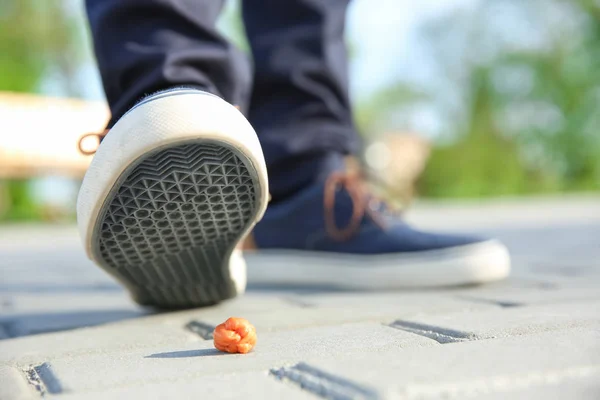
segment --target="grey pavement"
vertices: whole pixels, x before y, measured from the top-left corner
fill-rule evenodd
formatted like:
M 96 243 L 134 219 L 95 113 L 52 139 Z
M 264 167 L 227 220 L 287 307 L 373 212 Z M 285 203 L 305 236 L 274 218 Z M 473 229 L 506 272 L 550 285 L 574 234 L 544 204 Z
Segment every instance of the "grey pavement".
M 513 260 L 513 275 L 506 281 L 489 285 L 422 291 L 351 292 L 319 287 L 259 287 L 251 283 L 246 296 L 209 308 L 159 314 L 133 304 L 123 289 L 85 258 L 74 226 L 0 226 L 0 399 L 62 398 L 67 399 L 157 398 L 172 399 L 279 399 L 436 399 L 440 398 L 529 399 L 600 399 L 600 195 L 556 198 L 511 199 L 483 202 L 417 203 L 407 217 L 421 227 L 475 232 L 496 236 L 508 244 Z M 254 351 L 246 355 L 225 355 L 212 347 L 211 328 L 232 315 L 249 319 L 257 327 L 258 343 Z

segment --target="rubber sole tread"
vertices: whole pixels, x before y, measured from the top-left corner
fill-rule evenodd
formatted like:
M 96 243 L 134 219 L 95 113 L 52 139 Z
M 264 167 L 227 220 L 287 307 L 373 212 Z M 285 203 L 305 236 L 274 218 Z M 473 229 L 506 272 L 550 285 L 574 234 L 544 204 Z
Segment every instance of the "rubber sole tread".
M 257 212 L 257 186 L 256 172 L 249 161 L 237 151 L 221 144 L 207 141 L 197 141 L 163 148 L 145 156 L 122 174 L 108 196 L 96 225 L 93 242 L 95 246 L 93 251 L 103 267 L 125 284 L 139 303 L 164 308 L 184 308 L 214 304 L 237 295 L 235 286 L 229 274 L 229 256 Z

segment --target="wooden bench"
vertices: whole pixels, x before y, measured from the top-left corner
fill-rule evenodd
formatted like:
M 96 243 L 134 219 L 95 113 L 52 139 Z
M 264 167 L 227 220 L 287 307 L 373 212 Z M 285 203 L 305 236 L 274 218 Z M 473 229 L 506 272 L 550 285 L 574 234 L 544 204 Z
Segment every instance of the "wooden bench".
M 78 143 L 81 136 L 91 132 L 102 132 L 110 116 L 108 107 L 104 102 L 45 97 L 27 94 L 0 92 L 0 178 L 25 178 L 48 175 L 60 175 L 78 178 L 84 174 L 91 160 L 91 156 L 83 156 L 78 149 Z

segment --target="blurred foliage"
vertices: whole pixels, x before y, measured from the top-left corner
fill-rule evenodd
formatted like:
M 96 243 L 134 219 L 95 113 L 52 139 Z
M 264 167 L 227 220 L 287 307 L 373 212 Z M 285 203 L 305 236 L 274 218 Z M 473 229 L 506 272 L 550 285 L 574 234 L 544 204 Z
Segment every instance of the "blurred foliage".
M 45 79 L 50 78 L 55 81 L 60 81 L 66 95 L 77 95 L 81 93 L 72 79 L 80 66 L 84 46 L 81 28 L 81 5 L 79 1 L 69 0 L 5 0 L 0 3 L 0 91 L 39 92 Z
M 82 25 L 82 2 L 74 0 L 2 0 L 0 4 L 0 91 L 27 92 L 43 92 L 45 83 L 50 83 L 56 92 L 71 96 L 79 96 L 82 92 L 75 78 L 83 60 L 85 46 Z M 0 181 L 0 221 L 16 221 L 45 219 L 50 215 L 43 205 L 37 202 L 31 190 L 31 182 L 25 179 Z
M 250 47 L 246 37 L 242 17 L 242 13 L 241 0 L 230 0 L 225 3 L 224 8 L 218 21 L 217 22 L 217 27 L 227 39 L 241 50 L 250 56 Z
M 42 216 L 42 208 L 36 203 L 31 195 L 29 183 L 27 180 L 20 179 L 18 180 L 8 180 L 0 181 L 0 221 L 18 221 L 39 220 Z
M 469 6 L 452 8 L 443 14 L 436 14 L 420 26 L 417 33 L 418 47 L 423 51 L 417 68 L 428 69 L 430 78 L 426 81 L 406 81 L 401 79 L 356 106 L 356 120 L 368 139 L 390 131 L 421 132 L 434 139 L 430 161 L 417 186 L 422 197 L 471 197 L 594 190 L 600 189 L 600 0 L 479 0 Z M 5 0 L 0 2 L 0 91 L 43 92 L 49 83 L 53 92 L 76 97 L 82 94 L 81 83 L 75 78 L 90 52 L 85 36 L 82 1 L 78 0 Z M 37 219 L 49 213 L 31 197 L 28 181 L 0 181 L 0 219 Z M 230 0 L 218 24 L 227 37 L 244 50 L 249 50 L 240 19 L 240 0 Z M 423 113 L 435 122 L 424 127 L 415 121 Z M 351 43 L 351 54 L 360 53 L 359 43 Z
M 416 106 L 434 111 L 441 124 L 428 166 L 419 183 L 420 195 L 434 197 L 471 197 L 590 190 L 600 190 L 600 2 L 592 0 L 490 0 L 479 2 L 475 9 L 460 9 L 450 14 L 427 21 L 420 29 L 420 41 L 427 50 L 435 69 L 436 77 L 429 85 L 401 81 L 358 107 L 358 122 L 364 132 L 377 133 L 386 130 L 413 130 L 410 120 L 411 112 Z

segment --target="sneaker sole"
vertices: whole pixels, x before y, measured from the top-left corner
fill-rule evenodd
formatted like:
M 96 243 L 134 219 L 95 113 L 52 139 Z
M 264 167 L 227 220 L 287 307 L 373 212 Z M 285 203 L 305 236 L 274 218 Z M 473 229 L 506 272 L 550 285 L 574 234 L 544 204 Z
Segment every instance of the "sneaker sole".
M 219 140 L 218 135 L 204 135 L 200 133 L 175 140 L 171 136 L 160 146 L 160 139 L 147 151 L 133 160 L 128 160 L 101 203 L 96 214 L 97 218 L 90 226 L 88 253 L 95 262 L 125 285 L 139 304 L 175 309 L 212 305 L 233 297 L 245 290 L 245 263 L 236 247 L 260 217 L 266 205 L 264 185 L 266 178 L 250 149 L 228 140 Z M 160 102 L 167 107 L 175 96 L 180 103 L 185 92 L 176 92 L 168 96 L 162 94 L 137 106 L 128 113 L 127 118 L 145 119 L 149 111 L 144 105 Z M 105 147 L 111 138 L 117 146 L 118 137 L 111 132 L 100 147 Z M 224 102 L 217 98 L 205 102 Z M 192 99 L 205 94 L 192 95 Z
M 165 307 L 181 308 L 214 304 L 237 295 L 236 285 L 229 275 L 229 259 L 235 247 L 251 224 L 258 210 L 256 194 L 258 190 L 257 172 L 242 154 L 219 143 L 203 142 L 192 142 L 162 148 L 138 161 L 118 180 L 100 213 L 101 217 L 93 230 L 94 257 L 106 269 L 112 272 L 129 288 L 137 302 L 144 304 L 155 304 Z
M 452 248 L 413 253 L 371 255 L 366 255 L 284 250 L 259 250 L 244 254 L 249 268 L 248 280 L 250 284 L 260 285 L 323 286 L 354 290 L 380 290 L 442 287 L 485 283 L 505 279 L 510 273 L 510 256 L 505 246 L 497 241 L 492 240 L 484 242 Z

